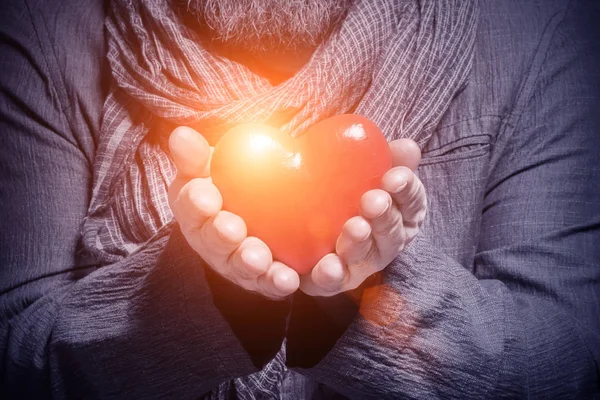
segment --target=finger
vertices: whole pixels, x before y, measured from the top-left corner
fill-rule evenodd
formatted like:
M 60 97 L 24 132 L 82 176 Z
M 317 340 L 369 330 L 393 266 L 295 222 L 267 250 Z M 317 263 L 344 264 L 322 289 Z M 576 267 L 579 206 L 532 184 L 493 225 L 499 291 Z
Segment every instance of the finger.
M 348 267 L 350 269 L 355 265 L 364 264 L 366 260 L 370 259 L 374 250 L 374 243 L 371 234 L 371 226 L 367 220 L 361 216 L 357 216 L 348 220 L 344 225 L 336 244 L 336 253 Z
M 372 189 L 363 194 L 360 201 L 360 210 L 362 215 L 368 220 L 372 220 L 378 218 L 391 208 L 393 202 L 389 193 L 380 189 Z
M 215 216 L 222 209 L 222 198 L 217 188 L 209 179 L 203 178 L 195 178 L 184 184 L 177 196 L 172 202 L 171 207 L 176 218 L 182 228 L 189 229 L 198 229 L 202 227 L 208 219 Z M 173 196 L 175 196 L 176 187 L 172 189 Z
M 396 255 L 403 245 L 404 240 L 403 235 L 403 216 L 399 210 L 393 202 L 389 193 L 383 190 L 375 189 L 367 192 L 362 196 L 360 206 L 361 214 L 366 218 L 370 225 L 371 229 L 371 235 L 375 243 L 376 253 L 379 256 L 387 259 L 389 255 Z
M 247 233 L 247 229 L 245 224 L 241 217 L 227 211 L 219 211 L 216 216 L 210 219 L 204 224 L 200 230 L 200 236 L 198 239 L 204 243 L 204 254 L 200 255 L 210 259 L 212 263 L 223 264 L 229 260 L 233 253 L 241 244 L 246 237 Z M 223 270 L 222 265 L 215 269 Z
M 169 144 L 170 152 L 178 171 L 178 176 L 191 178 L 196 177 L 206 177 L 210 176 L 210 162 L 212 150 L 205 138 L 200 134 L 191 128 L 182 126 L 175 129 L 171 134 L 169 138 Z
M 392 155 L 392 166 L 404 166 L 414 171 L 418 167 L 421 157 L 421 151 L 417 143 L 410 139 L 404 138 L 395 140 L 389 143 L 390 148 Z
M 179 196 L 183 188 L 190 180 L 186 178 L 180 178 L 176 177 L 171 183 L 168 188 L 168 198 L 169 204 L 172 208 L 175 201 Z
M 403 223 L 407 226 L 413 228 L 419 226 L 424 220 L 427 207 L 427 200 L 424 186 L 418 177 L 411 171 L 404 167 L 396 167 L 388 171 L 384 176 L 382 180 L 382 185 L 383 189 L 390 193 L 394 201 L 402 215 Z
M 238 248 L 234 252 L 230 260 L 230 266 L 233 274 L 247 280 L 253 280 L 266 273 L 269 267 L 273 262 L 272 255 L 267 245 L 259 239 L 255 237 L 246 237 Z
M 311 271 L 310 276 L 305 277 L 305 287 L 314 294 L 325 296 L 334 295 L 344 290 L 344 287 L 349 278 L 349 272 L 341 260 L 336 254 L 331 253 L 324 256 Z
M 300 279 L 296 271 L 281 262 L 275 261 L 269 267 L 266 273 L 258 277 L 258 284 L 261 291 L 266 296 L 277 299 L 292 295 L 298 288 L 300 283 Z

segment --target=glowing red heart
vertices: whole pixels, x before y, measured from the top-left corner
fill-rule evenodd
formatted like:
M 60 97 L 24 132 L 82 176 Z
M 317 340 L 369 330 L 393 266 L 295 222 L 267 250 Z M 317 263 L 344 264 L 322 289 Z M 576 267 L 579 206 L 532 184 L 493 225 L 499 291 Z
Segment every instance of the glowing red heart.
M 377 126 L 364 117 L 356 115 L 340 115 L 322 121 L 309 128 L 304 135 L 294 138 L 271 127 L 255 124 L 244 124 L 231 129 L 215 146 L 211 164 L 212 179 L 222 195 L 224 209 L 241 216 L 247 224 L 248 234 L 262 239 L 270 248 L 274 257 L 302 274 L 310 271 L 323 256 L 335 250 L 336 241 L 345 222 L 359 213 L 360 198 L 368 190 L 380 187 L 382 175 L 391 168 L 392 160 L 388 143 Z

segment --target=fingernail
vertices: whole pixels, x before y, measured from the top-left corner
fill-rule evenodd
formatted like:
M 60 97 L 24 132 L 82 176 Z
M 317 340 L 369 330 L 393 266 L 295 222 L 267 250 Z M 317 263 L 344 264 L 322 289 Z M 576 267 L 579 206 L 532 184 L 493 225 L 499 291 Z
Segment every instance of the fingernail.
M 269 266 L 271 261 L 270 256 L 263 248 L 254 248 L 250 249 L 245 249 L 241 255 L 242 261 L 252 268 L 254 273 L 261 275 L 267 272 Z
M 390 209 L 391 205 L 391 201 L 388 200 L 386 203 L 385 208 L 379 213 L 374 217 L 372 219 L 379 218 L 382 216 Z M 389 200 L 389 197 L 388 198 Z
M 365 232 L 354 239 L 356 243 L 361 243 L 366 241 L 366 240 L 370 237 L 371 233 L 370 227 L 367 231 L 366 229 Z
M 287 293 L 292 291 L 298 287 L 299 283 L 298 278 L 288 271 L 282 271 L 273 277 L 273 282 L 276 289 L 281 293 Z
M 323 284 L 329 289 L 333 290 L 337 290 L 341 286 L 343 282 L 345 272 L 344 267 L 338 257 L 330 256 L 332 257 L 322 264 L 321 265 L 322 270 L 321 273 L 324 280 Z
M 397 193 L 401 191 L 407 186 L 407 182 L 405 180 L 404 182 L 398 185 L 392 192 L 393 193 Z
M 242 260 L 245 264 L 254 266 L 255 265 L 260 263 L 260 255 L 256 250 L 252 249 L 245 249 L 245 250 L 241 252 L 241 256 Z
M 328 283 L 336 286 L 340 283 L 343 278 L 344 274 L 343 269 L 336 265 L 334 265 L 325 273 Z

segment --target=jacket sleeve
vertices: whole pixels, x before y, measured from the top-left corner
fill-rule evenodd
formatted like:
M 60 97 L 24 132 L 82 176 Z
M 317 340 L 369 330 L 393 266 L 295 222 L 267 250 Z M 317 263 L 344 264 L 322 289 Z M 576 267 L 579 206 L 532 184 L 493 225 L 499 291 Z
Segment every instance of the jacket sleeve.
M 279 350 L 284 334 L 287 305 L 283 302 L 273 302 L 241 290 L 207 271 L 198 255 L 188 246 L 176 226 L 165 229 L 139 251 L 111 265 L 100 265 L 80 251 L 79 227 L 86 214 L 90 196 L 93 138 L 82 134 L 67 118 L 65 111 L 73 112 L 78 104 L 65 99 L 62 94 L 68 91 L 56 77 L 54 53 L 40 44 L 45 35 L 43 26 L 33 24 L 24 1 L 3 2 L 0 23 L 0 176 L 0 398 L 197 398 L 224 381 L 256 371 Z M 95 78 L 88 69 L 81 69 L 91 83 Z M 82 39 L 89 26 L 80 25 Z M 94 101 L 101 107 L 102 99 Z
M 599 9 L 593 2 L 574 2 L 554 32 L 540 71 L 515 113 L 520 114 L 515 125 L 507 127 L 494 145 L 494 157 L 485 195 L 473 274 L 419 235 L 384 272 L 382 285 L 364 292 L 359 314 L 325 355 L 314 361 L 297 351 L 291 352 L 294 330 L 288 339 L 288 365 L 298 367 L 299 371 L 351 397 L 402 398 L 595 398 L 599 392 L 600 332 L 600 84 Z

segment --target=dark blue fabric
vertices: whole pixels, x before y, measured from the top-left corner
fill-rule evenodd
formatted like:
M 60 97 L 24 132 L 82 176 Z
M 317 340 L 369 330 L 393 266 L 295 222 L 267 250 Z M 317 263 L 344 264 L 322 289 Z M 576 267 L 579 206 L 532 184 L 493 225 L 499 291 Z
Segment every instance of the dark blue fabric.
M 428 191 L 430 208 L 421 234 L 384 272 L 384 288 L 370 301 L 363 300 L 361 315 L 318 365 L 300 372 L 317 380 L 326 377 L 327 384 L 348 396 L 388 398 L 598 398 L 598 363 L 600 359 L 600 171 L 598 151 L 600 147 L 600 80 L 599 11 L 597 2 L 574 1 L 570 2 L 484 2 L 475 65 L 469 86 L 455 100 L 427 147 L 418 173 Z
M 426 147 L 418 173 L 429 193 L 429 212 L 421 234 L 385 272 L 380 292 L 367 292 L 358 315 L 333 347 L 323 349 L 307 363 L 302 358 L 313 349 L 289 343 L 287 356 L 290 367 L 283 383 L 288 398 L 330 398 L 341 395 L 357 398 L 599 398 L 600 316 L 600 7 L 596 1 L 489 1 L 482 1 L 474 68 L 469 85 L 454 101 Z M 107 80 L 103 32 L 103 2 L 11 0 L 0 5 L 0 394 L 10 398 L 197 398 L 222 382 L 257 371 L 252 358 L 217 306 L 197 258 L 174 237 L 152 271 L 122 271 L 118 265 L 101 266 L 80 250 L 78 232 L 89 203 L 91 168 Z M 292 325 L 312 324 L 310 312 L 292 315 Z M 235 394 L 235 386 L 224 396 Z

